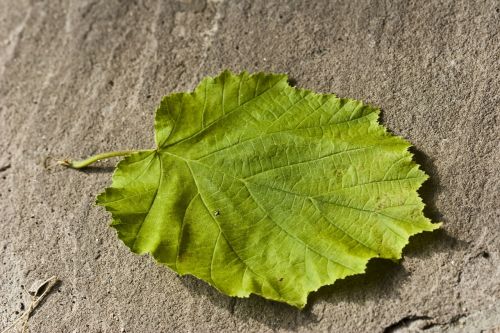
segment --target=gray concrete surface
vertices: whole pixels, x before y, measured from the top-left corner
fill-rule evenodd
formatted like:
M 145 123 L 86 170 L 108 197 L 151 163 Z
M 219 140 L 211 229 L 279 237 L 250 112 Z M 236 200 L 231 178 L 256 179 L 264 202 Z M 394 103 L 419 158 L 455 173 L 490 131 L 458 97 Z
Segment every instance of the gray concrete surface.
M 213 1 L 67 1 L 1 0 L 0 11 L 0 329 L 13 321 L 28 301 L 22 290 L 37 280 L 56 274 L 62 281 L 30 318 L 30 332 L 312 332 L 498 332 L 500 328 L 500 201 L 499 197 L 500 157 L 500 3 L 494 0 L 388 1 Z M 44 168 L 46 157 L 81 157 L 107 150 L 153 147 L 153 112 L 161 97 L 169 92 L 191 90 L 204 75 L 214 75 L 223 69 L 286 72 L 300 87 L 361 99 L 382 107 L 384 125 L 415 143 L 417 159 L 432 177 L 422 189 L 427 216 L 445 222 L 442 231 L 413 237 L 401 264 L 378 260 L 370 263 L 367 275 L 346 278 L 311 295 L 308 307 L 302 311 L 255 297 L 232 300 L 192 277 L 180 277 L 146 257 L 134 256 L 107 226 L 109 215 L 93 205 L 94 197 L 110 180 L 113 160 L 83 172 L 50 167 Z

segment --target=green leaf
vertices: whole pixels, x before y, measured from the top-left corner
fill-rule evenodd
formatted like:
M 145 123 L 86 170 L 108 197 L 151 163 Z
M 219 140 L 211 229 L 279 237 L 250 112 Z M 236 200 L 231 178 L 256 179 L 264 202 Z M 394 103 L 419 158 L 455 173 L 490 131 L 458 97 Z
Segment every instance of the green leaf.
M 96 200 L 110 212 L 119 237 L 135 254 L 149 253 L 159 262 L 181 274 L 193 274 L 229 296 L 247 297 L 252 293 L 301 308 L 305 305 L 310 292 L 350 275 L 362 273 L 371 257 L 399 259 L 403 248 L 411 235 L 436 229 L 440 225 L 431 223 L 422 213 L 423 204 L 416 191 L 428 176 L 412 161 L 408 142 L 387 132 L 377 121 L 379 110 L 356 100 L 339 98 L 330 94 L 319 94 L 289 86 L 286 75 L 260 73 L 252 75 L 245 72 L 238 75 L 225 71 L 216 78 L 206 77 L 193 93 L 177 93 L 164 97 L 156 113 L 155 125 L 157 149 L 132 154 L 118 164 L 112 183 Z

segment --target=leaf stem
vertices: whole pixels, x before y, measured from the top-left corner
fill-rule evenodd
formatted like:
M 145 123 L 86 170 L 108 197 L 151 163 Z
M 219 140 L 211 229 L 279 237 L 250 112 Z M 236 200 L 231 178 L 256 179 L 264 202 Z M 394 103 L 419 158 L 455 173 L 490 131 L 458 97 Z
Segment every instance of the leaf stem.
M 83 160 L 79 160 L 75 161 L 68 159 L 58 161 L 58 164 L 71 168 L 75 169 L 79 169 L 84 168 L 94 163 L 103 159 L 107 159 L 109 158 L 123 156 L 127 156 L 135 153 L 151 151 L 152 150 L 126 150 L 124 151 L 116 151 L 103 153 L 95 155 Z

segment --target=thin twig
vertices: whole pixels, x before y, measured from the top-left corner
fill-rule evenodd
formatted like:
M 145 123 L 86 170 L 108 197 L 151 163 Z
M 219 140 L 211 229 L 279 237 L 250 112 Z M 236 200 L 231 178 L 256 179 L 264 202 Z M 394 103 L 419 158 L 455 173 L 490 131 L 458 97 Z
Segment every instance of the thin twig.
M 13 323 L 3 330 L 1 333 L 5 333 L 16 326 L 16 325 L 24 320 L 23 325 L 23 332 L 25 332 L 27 328 L 28 321 L 32 313 L 40 303 L 48 294 L 57 282 L 59 281 L 56 276 L 52 276 L 46 280 L 41 283 L 36 289 L 35 295 L 31 295 L 31 301 L 29 307 L 22 313 L 20 317 L 16 319 Z M 43 293 L 37 296 L 38 292 L 43 286 Z

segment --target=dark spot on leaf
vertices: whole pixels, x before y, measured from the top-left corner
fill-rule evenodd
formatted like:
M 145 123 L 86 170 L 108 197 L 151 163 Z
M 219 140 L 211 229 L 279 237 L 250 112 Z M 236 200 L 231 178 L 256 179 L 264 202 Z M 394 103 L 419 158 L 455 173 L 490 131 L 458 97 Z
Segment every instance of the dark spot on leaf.
M 297 80 L 293 78 L 289 77 L 288 79 L 288 83 L 291 87 L 295 87 L 297 83 Z
M 215 210 L 214 212 L 214 216 L 219 216 L 220 215 L 220 211 L 219 210 Z

